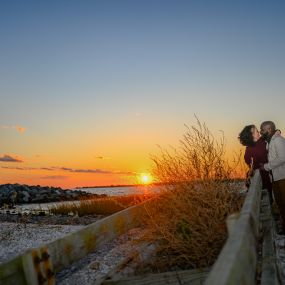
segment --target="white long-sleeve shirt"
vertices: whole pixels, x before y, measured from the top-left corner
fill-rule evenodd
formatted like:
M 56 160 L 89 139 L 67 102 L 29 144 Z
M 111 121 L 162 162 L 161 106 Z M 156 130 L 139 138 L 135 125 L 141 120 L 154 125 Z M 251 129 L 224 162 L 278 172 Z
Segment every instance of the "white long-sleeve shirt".
M 265 170 L 270 171 L 268 170 L 272 170 L 273 176 L 273 180 L 276 181 L 280 180 L 285 179 L 285 138 L 279 135 L 273 135 L 270 142 L 268 146 L 268 163 L 264 165 Z

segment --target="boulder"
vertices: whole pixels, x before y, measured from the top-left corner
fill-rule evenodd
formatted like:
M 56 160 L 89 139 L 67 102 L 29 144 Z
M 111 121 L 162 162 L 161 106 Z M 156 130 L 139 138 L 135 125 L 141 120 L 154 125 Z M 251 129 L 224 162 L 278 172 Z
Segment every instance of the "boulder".
M 28 192 L 24 191 L 22 193 L 23 197 L 22 195 L 22 201 L 26 203 L 27 203 L 31 200 L 31 196 Z
M 92 194 L 79 190 L 64 190 L 59 187 L 49 187 L 47 186 L 43 187 L 39 186 L 34 186 L 15 184 L 5 184 L 0 186 L 0 206 L 4 204 L 8 204 L 13 205 L 16 203 L 31 203 L 52 202 L 57 201 L 78 200 L 82 198 L 95 197 L 100 197 L 101 195 Z

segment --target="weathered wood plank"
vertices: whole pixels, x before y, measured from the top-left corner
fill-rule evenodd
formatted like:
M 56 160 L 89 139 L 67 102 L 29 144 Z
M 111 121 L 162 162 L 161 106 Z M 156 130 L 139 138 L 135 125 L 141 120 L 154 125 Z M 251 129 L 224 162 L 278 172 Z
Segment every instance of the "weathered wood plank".
M 7 263 L 2 263 L 0 266 L 0 284 L 11 285 L 20 284 L 18 285 L 27 284 L 26 281 L 25 274 L 23 270 L 22 261 L 21 257 L 18 257 Z
M 268 195 L 267 190 L 263 190 L 262 193 L 261 216 L 262 231 L 263 235 L 262 256 L 261 284 L 262 285 L 275 285 L 280 284 L 278 278 L 277 270 L 276 265 L 276 255 L 274 247 L 274 231 L 273 218 L 271 213 L 271 209 Z
M 236 213 L 229 215 L 226 220 L 226 222 L 228 234 L 229 236 L 233 231 L 233 230 L 235 227 L 235 225 L 240 215 L 240 213 Z
M 259 230 L 259 218 L 261 194 L 261 180 L 259 172 L 257 170 L 251 182 L 250 187 L 239 217 L 235 223 L 234 227 L 225 244 L 207 279 L 205 284 L 210 285 L 240 285 L 255 284 L 255 280 L 257 257 L 256 247 Z
M 97 277 L 95 282 L 94 285 L 98 285 L 103 284 L 104 281 L 108 279 L 109 280 L 117 280 L 122 279 L 130 275 L 134 275 L 134 274 L 137 264 L 146 261 L 155 251 L 156 247 L 155 244 L 143 243 L 141 243 L 141 244 L 137 246 L 135 250 L 130 254 L 132 255 L 127 256 L 118 264 L 114 264 L 113 268 L 110 269 L 107 273 Z
M 206 278 L 208 274 L 208 269 L 202 270 L 187 270 L 174 272 L 170 272 L 155 274 L 150 274 L 141 276 L 137 276 L 118 280 L 107 280 L 102 283 L 102 285 L 163 285 L 167 284 L 178 285 L 201 285 Z

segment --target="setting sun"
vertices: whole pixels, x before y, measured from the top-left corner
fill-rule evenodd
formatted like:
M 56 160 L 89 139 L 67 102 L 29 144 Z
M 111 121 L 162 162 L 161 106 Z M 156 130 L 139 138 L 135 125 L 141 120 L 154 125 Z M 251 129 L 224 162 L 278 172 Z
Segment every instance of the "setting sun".
M 144 184 L 148 184 L 152 182 L 152 180 L 153 180 L 151 175 L 150 174 L 142 173 L 140 176 L 140 182 Z

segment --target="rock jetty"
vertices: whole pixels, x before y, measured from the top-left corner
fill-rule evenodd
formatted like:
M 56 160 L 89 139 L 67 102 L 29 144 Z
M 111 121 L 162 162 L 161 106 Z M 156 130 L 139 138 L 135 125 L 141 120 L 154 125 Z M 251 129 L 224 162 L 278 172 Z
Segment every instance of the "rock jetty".
M 105 197 L 105 194 L 101 195 L 89 193 L 79 190 L 64 190 L 59 187 L 51 187 L 47 186 L 43 187 L 38 185 L 37 186 L 33 186 L 17 184 L 4 184 L 0 186 L 0 207 L 5 204 L 12 205 L 18 204 L 37 203 L 44 203 L 51 202 L 66 201 L 86 199 Z

